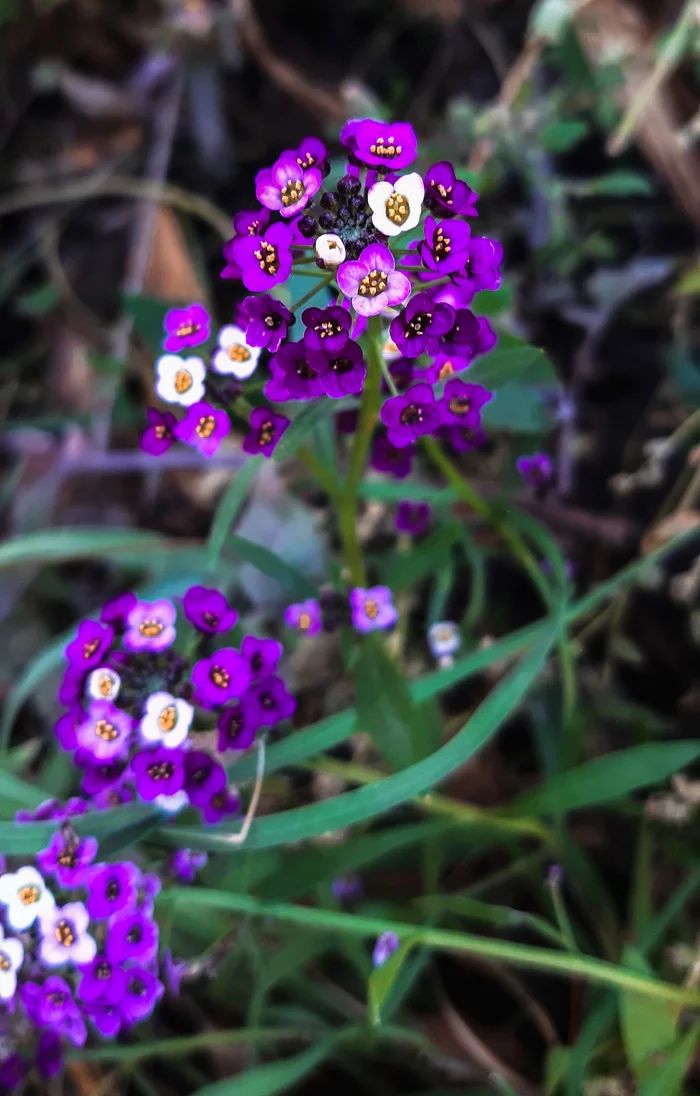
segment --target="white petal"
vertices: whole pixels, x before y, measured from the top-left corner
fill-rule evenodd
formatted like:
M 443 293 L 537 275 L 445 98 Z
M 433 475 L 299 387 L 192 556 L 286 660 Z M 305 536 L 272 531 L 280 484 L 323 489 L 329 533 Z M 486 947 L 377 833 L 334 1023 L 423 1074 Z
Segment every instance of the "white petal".
M 408 198 L 411 208 L 415 203 L 420 207 L 424 199 L 424 195 L 425 189 L 423 180 L 420 174 L 414 172 L 401 177 L 394 185 L 394 190 Z
M 314 250 L 317 257 L 328 268 L 334 268 L 342 264 L 346 258 L 346 249 L 343 241 L 337 234 L 331 233 L 321 235 L 317 238 L 314 244 Z
M 58 943 L 53 935 L 48 935 L 43 937 L 39 945 L 38 952 L 39 959 L 47 966 L 51 967 L 58 966 L 67 961 L 64 948 Z
M 16 894 L 17 888 L 15 883 L 16 877 L 16 873 L 5 873 L 0 878 L 0 901 L 6 904 L 8 904 Z
M 387 236 L 397 236 L 403 231 L 403 227 L 396 224 L 388 219 L 384 205 L 381 209 L 375 210 L 372 215 L 372 221 L 376 228 L 383 234 Z
M 170 354 L 166 354 L 159 357 L 155 363 L 155 369 L 157 374 L 161 377 L 173 377 L 177 371 L 181 368 L 182 363 L 182 359 L 178 356 Z
M 89 677 L 87 687 L 89 695 L 94 698 L 100 700 L 114 700 L 117 696 L 119 692 L 121 682 L 118 674 L 109 668 L 101 667 L 91 672 Z
M 16 989 L 17 978 L 14 970 L 9 970 L 5 971 L 0 971 L 0 999 L 7 1000 L 13 997 Z
M 171 814 L 175 814 L 188 805 L 189 801 L 187 793 L 183 790 L 169 796 L 160 795 L 155 798 L 154 804 L 161 809 Z
M 10 938 L 3 941 L 0 949 L 10 962 L 13 970 L 17 970 L 21 966 L 24 956 L 24 948 L 20 940 L 14 938 Z
M 91 936 L 86 934 L 79 936 L 77 943 L 70 948 L 70 960 L 79 966 L 88 964 L 93 960 L 96 954 L 97 948 L 95 941 Z
M 237 343 L 246 345 L 246 334 L 241 328 L 236 325 L 226 325 L 219 331 L 218 342 L 220 347 L 227 351 L 229 347 Z
M 381 181 L 374 184 L 369 190 L 367 196 L 367 201 L 371 209 L 376 212 L 380 211 L 384 211 L 386 202 L 396 188 L 390 183 L 386 181 Z

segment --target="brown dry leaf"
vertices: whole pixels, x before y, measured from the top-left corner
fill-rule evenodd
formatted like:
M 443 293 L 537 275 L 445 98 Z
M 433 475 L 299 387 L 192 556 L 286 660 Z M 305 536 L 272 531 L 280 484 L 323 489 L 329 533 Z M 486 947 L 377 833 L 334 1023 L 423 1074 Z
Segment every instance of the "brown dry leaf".
M 174 212 L 165 206 L 160 206 L 156 220 L 150 256 L 144 284 L 144 293 L 161 299 L 185 304 L 193 302 L 204 302 L 206 297 L 205 291 L 198 277 L 185 240 L 184 234 Z
M 655 526 L 644 538 L 641 545 L 642 555 L 647 555 L 676 537 L 688 532 L 700 524 L 700 512 L 692 510 L 680 510 L 668 516 Z

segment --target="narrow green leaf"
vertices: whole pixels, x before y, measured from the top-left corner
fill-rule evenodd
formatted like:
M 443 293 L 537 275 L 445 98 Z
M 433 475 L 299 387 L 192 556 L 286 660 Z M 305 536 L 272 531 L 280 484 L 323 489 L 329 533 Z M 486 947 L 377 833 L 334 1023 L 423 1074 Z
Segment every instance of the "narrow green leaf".
M 33 784 L 29 784 L 12 773 L 0 768 L 0 812 L 6 817 L 13 817 L 16 810 L 21 809 L 35 810 L 43 801 L 49 798 L 49 794 Z
M 659 783 L 700 756 L 700 741 L 644 744 L 596 758 L 574 769 L 555 775 L 541 787 L 523 795 L 508 809 L 508 814 L 531 815 L 566 812 L 618 799 L 637 789 Z
M 382 1008 L 403 966 L 405 960 L 414 946 L 411 940 L 401 942 L 397 950 L 380 966 L 374 969 L 369 979 L 368 988 L 368 1010 L 371 1023 L 377 1025 L 381 1023 L 381 1016 Z
M 303 443 L 309 441 L 317 426 L 341 411 L 353 409 L 358 406 L 358 399 L 351 397 L 339 400 L 322 399 L 314 401 L 305 406 L 295 417 L 275 448 L 273 456 L 275 460 L 283 460 L 293 455 Z
M 222 550 L 235 520 L 246 499 L 248 491 L 265 458 L 261 456 L 248 458 L 228 487 L 219 501 L 210 530 L 207 547 L 209 567 L 212 571 L 216 570 Z
M 284 1060 L 254 1068 L 225 1079 L 206 1085 L 195 1093 L 195 1096 L 272 1096 L 285 1091 L 311 1073 L 332 1054 L 339 1041 L 339 1036 L 320 1038 L 314 1046 L 299 1054 Z
M 394 771 L 405 769 L 419 758 L 414 739 L 414 727 L 417 731 L 417 715 L 404 678 L 396 663 L 388 654 L 381 638 L 376 636 L 367 636 L 363 643 L 355 670 L 358 729 L 367 733 Z
M 116 1043 L 108 1043 L 93 1049 L 80 1049 L 69 1051 L 66 1058 L 70 1061 L 93 1062 L 112 1062 L 127 1065 L 151 1058 L 162 1058 L 166 1059 L 188 1055 L 217 1046 L 229 1047 L 238 1045 L 245 1046 L 260 1046 L 305 1038 L 309 1035 L 308 1026 L 305 1030 L 278 1028 L 267 1029 L 241 1028 L 229 1031 L 211 1030 L 192 1035 L 124 1045 Z
M 633 171 L 620 170 L 589 180 L 584 184 L 579 184 L 585 191 L 586 195 L 619 197 L 638 196 L 648 196 L 652 194 L 654 189 L 651 180 L 645 175 Z
M 318 594 L 317 585 L 274 553 L 265 547 L 236 534 L 231 534 L 226 542 L 234 553 L 269 577 L 273 578 L 284 589 L 293 596 L 301 600 L 314 597 Z
M 564 152 L 571 148 L 583 139 L 589 131 L 588 123 L 580 119 L 568 119 L 554 122 L 544 127 L 540 134 L 540 140 L 543 148 L 555 152 Z
M 638 1096 L 682 1096 L 684 1078 L 694 1052 L 697 1048 L 700 1037 L 700 1022 L 696 1022 L 681 1040 L 677 1042 L 670 1052 L 665 1062 L 651 1073 L 638 1090 Z
M 649 1057 L 672 1046 L 676 1036 L 675 1008 L 667 1002 L 655 1000 L 633 992 L 625 992 L 620 995 L 620 1017 L 622 1034 L 629 1065 L 639 1079 L 648 1075 Z M 622 960 L 625 965 L 649 976 L 653 973 L 647 961 L 638 949 L 629 945 L 624 949 Z
M 571 1052 L 566 1080 L 566 1096 L 580 1096 L 584 1089 L 584 1082 L 590 1064 L 602 1039 L 615 1021 L 617 1002 L 614 994 L 607 993 L 599 997 L 594 1007 L 590 1008 L 578 1034 L 576 1043 Z
M 102 527 L 78 526 L 43 530 L 12 538 L 0 545 L 0 567 L 6 567 L 49 562 L 54 563 L 66 560 L 92 557 L 119 558 L 124 553 L 139 551 L 144 552 L 144 566 L 148 561 L 148 554 L 155 550 L 165 552 L 177 550 L 177 545 L 158 534 L 145 531 L 106 529 Z
M 458 501 L 459 496 L 453 488 L 440 488 L 428 482 L 407 482 L 392 480 L 377 480 L 373 479 L 365 481 L 360 485 L 359 493 L 362 498 L 378 501 L 398 502 L 404 499 L 420 501 L 428 501 L 435 507 L 444 506 Z

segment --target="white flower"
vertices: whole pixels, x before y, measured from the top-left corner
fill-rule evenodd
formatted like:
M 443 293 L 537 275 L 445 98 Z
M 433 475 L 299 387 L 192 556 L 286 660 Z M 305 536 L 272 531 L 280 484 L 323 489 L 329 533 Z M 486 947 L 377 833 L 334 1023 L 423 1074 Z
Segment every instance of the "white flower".
M 173 748 L 179 746 L 186 739 L 194 714 L 194 707 L 184 700 L 179 699 L 164 691 L 158 691 L 147 698 L 145 712 L 140 724 L 140 735 L 147 741 L 161 743 L 164 747 Z
M 163 794 L 155 797 L 154 805 L 169 814 L 176 814 L 190 803 L 188 795 L 183 789 L 169 796 Z
M 218 337 L 219 349 L 215 353 L 212 360 L 212 366 L 219 374 L 232 375 L 239 379 L 245 379 L 249 377 L 255 372 L 261 352 L 261 348 L 249 346 L 246 340 L 245 332 L 236 325 L 225 325 L 219 332 Z
M 346 257 L 346 250 L 343 240 L 336 234 L 328 233 L 322 235 L 317 238 L 314 244 L 314 249 L 316 256 L 326 267 L 331 268 L 337 267 L 345 261 Z
M 186 359 L 170 354 L 164 354 L 156 361 L 155 366 L 157 376 L 156 391 L 164 401 L 188 407 L 204 398 L 204 380 L 206 371 L 204 363 L 200 358 L 192 357 Z
M 434 658 L 438 659 L 454 655 L 459 649 L 461 645 L 461 635 L 457 624 L 450 621 L 442 621 L 434 624 L 429 628 L 427 638 L 429 647 Z
M 16 989 L 17 977 L 16 972 L 21 967 L 24 956 L 24 949 L 20 940 L 12 938 L 5 939 L 3 930 L 0 925 L 0 999 L 7 1000 L 13 997 Z
M 419 223 L 424 195 L 424 185 L 422 177 L 417 173 L 410 173 L 400 178 L 393 184 L 386 181 L 377 182 L 370 189 L 367 196 L 368 204 L 373 211 L 372 222 L 383 235 L 394 236 L 415 227 Z
M 7 906 L 6 919 L 9 926 L 17 931 L 24 931 L 32 925 L 38 916 L 42 915 L 53 909 L 55 905 L 54 895 L 46 888 L 45 880 L 34 867 L 26 866 L 13 873 L 7 873 L 0 877 L 0 902 Z
M 88 677 L 87 688 L 89 694 L 93 699 L 113 701 L 117 697 L 120 688 L 121 680 L 118 674 L 109 668 L 101 667 L 92 672 Z
M 80 967 L 92 962 L 97 950 L 96 942 L 87 932 L 91 918 L 82 902 L 71 902 L 41 914 L 40 925 L 41 940 L 38 951 L 38 957 L 45 966 L 52 967 L 71 962 Z

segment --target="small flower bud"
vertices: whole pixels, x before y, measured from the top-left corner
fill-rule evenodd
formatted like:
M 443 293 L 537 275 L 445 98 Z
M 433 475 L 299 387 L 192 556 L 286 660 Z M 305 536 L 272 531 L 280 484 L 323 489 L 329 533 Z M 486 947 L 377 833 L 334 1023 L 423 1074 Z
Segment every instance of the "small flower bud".
M 360 193 L 361 185 L 359 178 L 349 175 L 345 175 L 337 182 L 337 192 L 343 195 L 356 195 Z
M 331 268 L 337 267 L 345 261 L 346 255 L 346 251 L 345 246 L 341 238 L 335 234 L 324 234 L 317 238 L 314 245 L 314 249 L 318 260 L 326 267 Z
M 440 659 L 453 656 L 459 649 L 461 645 L 461 636 L 457 624 L 450 621 L 442 621 L 434 624 L 428 629 L 427 640 L 431 653 L 435 659 Z

